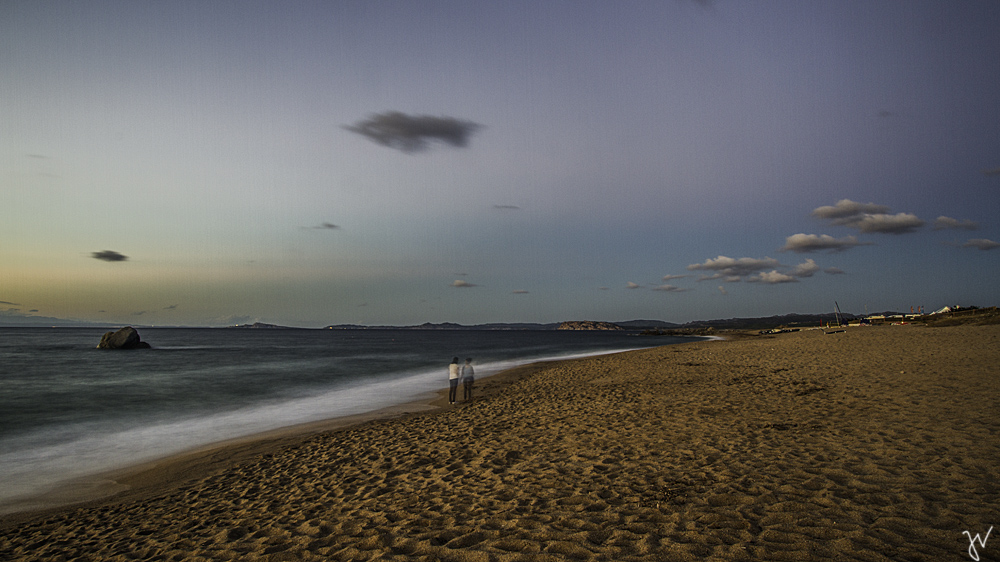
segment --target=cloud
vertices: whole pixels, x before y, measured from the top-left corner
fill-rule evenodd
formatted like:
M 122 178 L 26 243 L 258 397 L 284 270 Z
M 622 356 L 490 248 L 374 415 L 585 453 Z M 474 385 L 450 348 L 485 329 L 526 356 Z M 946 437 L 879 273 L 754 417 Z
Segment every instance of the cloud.
M 980 250 L 991 250 L 1000 247 L 1000 243 L 987 239 L 971 239 L 961 245 L 962 247 L 971 248 L 976 248 Z
M 374 114 L 367 119 L 348 126 L 343 126 L 346 130 L 360 134 L 379 144 L 409 153 L 424 151 L 429 147 L 431 141 L 438 141 L 456 147 L 466 147 L 469 139 L 482 125 L 470 121 L 447 117 L 441 117 L 426 115 L 409 115 L 396 111 L 389 111 L 378 114 Z
M 322 230 L 337 230 L 341 228 L 340 226 L 332 223 L 327 222 L 323 222 L 317 226 L 310 227 L 311 229 Z
M 718 291 L 723 295 L 728 295 L 728 291 L 726 290 L 724 286 L 721 285 L 717 287 Z
M 635 283 L 630 281 L 626 285 L 626 289 L 636 289 L 641 288 L 641 285 Z
M 664 276 L 663 275 L 662 281 L 667 282 L 665 281 L 670 281 L 675 279 L 679 279 L 688 277 L 688 275 L 679 275 L 669 274 Z
M 854 217 L 865 214 L 883 214 L 888 212 L 889 208 L 885 206 L 872 203 L 864 204 L 852 201 L 848 199 L 839 200 L 834 206 L 822 206 L 813 210 L 812 215 L 818 218 L 833 220 Z
M 979 228 L 978 223 L 967 219 L 962 221 L 949 217 L 941 216 L 934 220 L 933 230 L 953 229 L 976 230 Z
M 748 278 L 747 282 L 755 283 L 774 284 L 791 283 L 798 282 L 797 278 L 791 275 L 782 273 L 775 270 L 770 271 L 772 272 L 763 272 Z
M 512 291 L 512 294 L 529 294 L 529 291 L 525 290 L 516 290 Z
M 20 304 L 6 301 L 0 301 L 0 304 L 5 305 L 16 306 L 20 306 Z
M 452 287 L 459 288 L 467 288 L 476 287 L 477 285 L 468 282 L 463 280 L 455 280 L 451 285 Z
M 495 204 L 492 208 L 499 210 L 520 210 L 520 206 L 510 205 Z
M 786 238 L 785 246 L 778 250 L 783 252 L 790 251 L 797 253 L 806 253 L 823 251 L 838 252 L 861 245 L 871 245 L 871 243 L 861 242 L 854 236 L 847 236 L 839 239 L 828 235 L 820 235 L 799 233 Z
M 992 168 L 994 169 L 989 169 L 983 170 L 983 174 L 987 176 L 996 176 L 1000 175 L 1000 168 Z
M 699 281 L 714 279 L 725 279 L 730 282 L 740 281 L 743 277 L 757 273 L 765 269 L 780 266 L 779 262 L 772 258 L 766 257 L 762 259 L 748 258 L 735 259 L 720 255 L 714 259 L 707 259 L 703 264 L 693 264 L 686 267 L 690 271 L 714 271 L 713 275 L 700 278 Z
M 912 232 L 922 227 L 926 222 L 912 214 L 906 213 L 899 213 L 895 215 L 881 214 L 864 215 L 846 224 L 857 229 L 861 232 L 866 233 L 876 233 L 903 234 Z
M 789 274 L 794 277 L 801 278 L 811 277 L 821 269 L 812 259 L 807 259 L 806 261 L 795 266 Z
M 912 232 L 923 226 L 925 222 L 914 215 L 907 213 L 889 214 L 889 207 L 872 203 L 863 204 L 846 199 L 842 199 L 832 206 L 823 206 L 813 210 L 812 215 L 818 218 L 828 220 L 833 225 L 855 228 L 864 233 L 876 233 L 903 234 Z
M 665 284 L 653 288 L 654 291 L 669 292 L 683 292 L 687 290 L 673 285 Z
M 177 309 L 178 305 L 174 304 L 173 305 L 169 305 L 163 308 L 162 310 L 173 310 Z
M 118 252 L 109 250 L 106 250 L 98 252 L 92 252 L 91 257 L 102 261 L 113 262 L 119 262 L 128 260 L 128 257 Z

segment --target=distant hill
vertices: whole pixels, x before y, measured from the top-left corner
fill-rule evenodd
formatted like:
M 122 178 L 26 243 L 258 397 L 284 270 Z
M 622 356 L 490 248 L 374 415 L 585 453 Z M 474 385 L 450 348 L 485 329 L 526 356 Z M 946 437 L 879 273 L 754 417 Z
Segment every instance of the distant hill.
M 607 322 L 583 321 L 568 321 L 560 324 L 557 328 L 559 330 L 582 330 L 591 331 L 595 330 L 610 331 L 620 331 L 626 329 L 616 324 Z
M 835 313 L 811 314 L 801 314 L 793 313 L 766 317 L 721 319 L 689 322 L 679 326 L 683 328 L 703 328 L 748 330 L 757 329 L 768 329 L 780 326 L 793 327 L 818 326 L 830 323 L 835 323 L 837 319 Z M 850 320 L 858 318 L 858 316 L 848 313 L 844 313 L 839 316 L 843 320 Z
M 246 324 L 240 325 L 230 326 L 227 328 L 234 329 L 294 329 L 289 327 L 285 326 L 256 322 L 252 324 Z

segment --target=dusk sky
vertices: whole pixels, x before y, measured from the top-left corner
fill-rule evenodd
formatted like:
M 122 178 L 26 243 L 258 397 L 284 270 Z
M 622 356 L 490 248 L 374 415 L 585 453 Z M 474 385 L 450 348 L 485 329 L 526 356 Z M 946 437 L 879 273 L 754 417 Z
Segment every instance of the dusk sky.
M 713 1 L 347 2 L 59 1 L 5 0 L 0 9 L 0 325 L 65 319 L 117 325 L 225 325 L 258 321 L 294 326 L 656 319 L 673 321 L 833 311 L 835 300 L 846 313 L 1000 303 L 1000 1 Z

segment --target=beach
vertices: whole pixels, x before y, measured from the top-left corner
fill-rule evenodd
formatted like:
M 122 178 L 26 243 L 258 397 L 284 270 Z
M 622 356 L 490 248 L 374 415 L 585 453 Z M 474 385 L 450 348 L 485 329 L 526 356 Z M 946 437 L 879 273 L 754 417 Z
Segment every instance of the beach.
M 970 536 L 983 535 L 1000 520 L 1000 326 L 907 326 L 851 327 L 837 334 L 814 330 L 683 344 L 518 368 L 478 382 L 475 402 L 450 406 L 442 395 L 428 408 L 336 428 L 315 427 L 166 460 L 116 478 L 121 494 L 79 505 L 0 518 L 0 559 L 21 560 L 771 560 L 970 560 Z M 1000 539 L 971 546 L 982 560 L 1000 559 Z

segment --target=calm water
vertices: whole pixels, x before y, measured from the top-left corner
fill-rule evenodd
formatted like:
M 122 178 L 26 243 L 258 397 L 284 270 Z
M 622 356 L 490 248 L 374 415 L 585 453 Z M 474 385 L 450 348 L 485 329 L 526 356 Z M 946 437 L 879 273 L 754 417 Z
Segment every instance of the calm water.
M 60 481 L 170 455 L 197 446 L 305 422 L 357 414 L 419 399 L 447 386 L 447 365 L 454 356 L 473 357 L 478 377 L 539 360 L 590 355 L 685 341 L 679 338 L 645 338 L 619 332 L 500 331 L 394 331 L 183 329 L 140 329 L 140 335 L 154 349 L 127 351 L 96 350 L 104 329 L 0 328 L 0 473 L 3 479 L 0 503 L 40 492 Z

